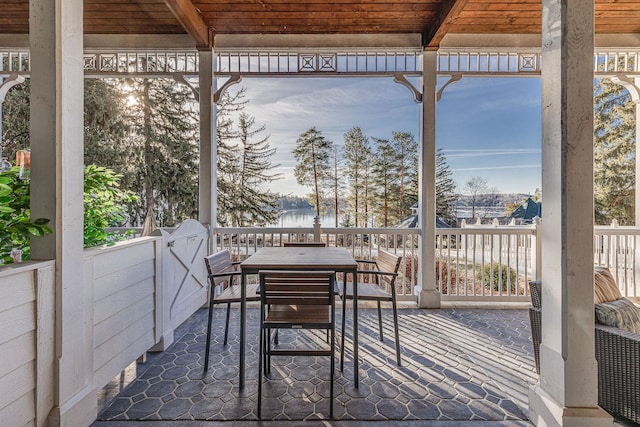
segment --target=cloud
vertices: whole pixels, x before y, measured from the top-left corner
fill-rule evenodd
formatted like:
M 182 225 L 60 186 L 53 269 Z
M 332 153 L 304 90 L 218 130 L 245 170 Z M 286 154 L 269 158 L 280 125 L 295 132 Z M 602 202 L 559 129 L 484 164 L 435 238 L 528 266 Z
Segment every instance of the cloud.
M 494 170 L 517 169 L 541 169 L 541 163 L 536 163 L 534 164 L 517 164 L 494 166 L 468 167 L 460 168 L 454 168 L 450 169 L 454 172 L 473 171 L 490 171 Z
M 524 155 L 536 155 L 541 154 L 541 148 L 515 148 L 511 149 L 443 149 L 443 152 L 448 161 L 457 159 L 481 157 L 513 155 L 515 156 Z
M 393 82 L 391 77 L 306 78 L 247 78 L 239 85 L 231 87 L 230 92 L 245 86 L 247 103 L 245 111 L 256 119 L 256 126 L 267 125 L 260 137 L 270 136 L 269 142 L 277 151 L 271 160 L 280 166 L 274 171 L 283 173 L 286 178 L 269 185 L 273 191 L 303 195 L 310 189 L 299 186 L 292 175 L 295 162 L 292 152 L 300 134 L 314 125 L 327 139 L 342 145 L 344 133 L 355 126 L 361 127 L 366 136 L 391 139 L 392 131 L 409 131 L 418 139 L 420 122 L 420 105 L 415 103 L 408 89 Z M 464 179 L 481 172 L 492 184 L 508 187 L 510 192 L 539 187 L 541 144 L 540 79 L 466 78 L 447 87 L 437 107 L 438 133 L 438 147 L 443 148 L 456 180 Z M 439 86 L 444 82 L 439 78 Z

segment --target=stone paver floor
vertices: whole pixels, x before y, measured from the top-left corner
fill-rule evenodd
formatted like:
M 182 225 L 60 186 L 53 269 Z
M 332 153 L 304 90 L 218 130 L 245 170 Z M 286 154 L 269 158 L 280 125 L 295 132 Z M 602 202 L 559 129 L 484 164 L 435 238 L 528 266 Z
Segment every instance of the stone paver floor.
M 336 367 L 334 417 L 338 420 L 366 420 L 513 421 L 526 420 L 528 386 L 538 378 L 534 371 L 527 310 L 453 309 L 425 310 L 404 308 L 399 311 L 399 318 L 403 366 L 396 366 L 390 310 L 383 309 L 385 342 L 377 341 L 377 310 L 360 308 L 360 388 L 354 389 L 351 352 L 351 324 L 347 322 L 347 349 L 344 373 Z M 206 376 L 202 373 L 206 325 L 206 309 L 199 310 L 176 331 L 176 342 L 166 351 L 153 357 L 145 371 L 119 394 L 99 415 L 98 420 L 255 420 L 257 399 L 257 334 L 259 309 L 248 309 L 249 326 L 245 390 L 238 389 L 238 310 L 233 310 L 229 344 L 222 346 L 224 310 L 216 308 L 209 371 Z M 263 384 L 263 420 L 315 420 L 328 418 L 329 369 L 327 357 L 273 357 L 271 374 Z M 321 340 L 325 337 L 306 331 L 281 331 L 280 345 L 304 345 L 310 340 Z

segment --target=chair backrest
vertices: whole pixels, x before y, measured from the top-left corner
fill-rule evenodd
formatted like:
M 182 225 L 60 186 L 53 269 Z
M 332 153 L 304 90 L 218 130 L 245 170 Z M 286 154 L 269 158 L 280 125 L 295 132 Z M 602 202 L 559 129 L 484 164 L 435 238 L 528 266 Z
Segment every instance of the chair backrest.
M 283 245 L 285 247 L 326 247 L 326 243 L 324 242 L 284 242 Z
M 383 250 L 379 250 L 377 259 L 376 260 L 376 264 L 379 271 L 397 274 L 399 269 L 402 257 Z M 393 286 L 395 282 L 395 276 L 382 276 L 379 280 L 390 286 Z
M 224 250 L 205 257 L 205 264 L 207 269 L 208 275 L 217 274 L 233 270 L 232 261 L 229 250 Z M 222 283 L 226 282 L 230 283 L 229 276 L 221 276 L 223 277 L 209 278 L 210 284 L 214 287 Z
M 537 309 L 541 309 L 541 293 L 542 291 L 541 286 L 541 282 L 539 281 L 530 281 L 529 283 L 532 306 Z
M 321 271 L 259 271 L 261 300 L 263 304 L 276 305 L 332 305 L 334 296 L 335 272 Z

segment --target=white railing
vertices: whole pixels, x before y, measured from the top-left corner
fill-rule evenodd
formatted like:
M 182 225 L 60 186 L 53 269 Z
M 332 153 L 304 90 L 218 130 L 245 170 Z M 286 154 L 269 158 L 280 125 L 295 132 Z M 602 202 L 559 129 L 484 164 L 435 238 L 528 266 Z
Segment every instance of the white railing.
M 479 300 L 528 301 L 528 282 L 539 278 L 538 259 L 539 250 L 536 237 L 539 224 L 519 226 L 500 226 L 496 225 L 473 225 L 462 228 L 438 229 L 436 235 L 436 272 L 438 289 L 445 300 Z
M 442 228 L 436 230 L 436 273 L 438 289 L 446 299 L 457 300 L 499 299 L 516 301 L 528 299 L 527 282 L 537 278 L 535 258 L 536 252 L 536 226 L 479 227 L 475 226 L 471 228 L 453 229 Z M 215 241 L 218 249 L 229 249 L 236 259 L 243 260 L 262 247 L 282 246 L 285 242 L 324 241 L 328 246 L 347 247 L 357 259 L 371 260 L 376 258 L 379 250 L 383 249 L 403 256 L 397 287 L 398 295 L 404 299 L 415 299 L 413 290 L 418 281 L 418 229 L 378 228 L 320 228 L 318 223 L 317 227 L 301 228 L 261 228 L 255 227 L 217 228 Z
M 623 296 L 636 298 L 640 297 L 640 253 L 636 253 L 640 243 L 640 229 L 635 227 L 618 227 L 616 220 L 609 226 L 596 226 L 594 230 L 594 261 L 595 265 L 609 268 L 619 287 Z
M 401 299 L 413 298 L 413 289 L 417 277 L 418 243 L 419 230 L 415 229 L 379 228 L 321 228 L 317 223 L 315 227 L 303 228 L 280 228 L 276 227 L 268 228 L 257 227 L 217 228 L 215 241 L 218 250 L 228 248 L 236 260 L 243 260 L 262 247 L 282 246 L 286 242 L 321 241 L 332 247 L 344 247 L 350 250 L 355 259 L 371 260 L 376 258 L 378 251 L 382 249 L 402 256 L 402 263 L 400 269 L 400 274 L 397 280 L 397 292 Z
M 499 225 L 494 221 L 489 224 L 470 224 L 460 228 L 437 228 L 436 233 L 436 274 L 437 288 L 444 300 L 491 301 L 529 301 L 527 282 L 540 279 L 541 241 L 538 237 L 541 223 L 521 226 L 511 225 Z M 418 281 L 418 229 L 378 228 L 322 228 L 318 224 L 313 227 L 301 228 L 258 227 L 218 228 L 214 231 L 217 250 L 227 248 L 240 260 L 249 256 L 263 246 L 282 246 L 284 242 L 313 241 L 317 239 L 330 245 L 348 248 L 357 259 L 375 259 L 380 248 L 402 255 L 403 259 L 398 282 L 398 293 L 405 299 L 415 299 L 413 290 Z M 636 248 L 640 247 L 640 229 L 633 227 L 619 227 L 615 222 L 609 226 L 595 226 L 594 231 L 594 265 L 609 267 L 624 296 L 640 298 L 640 253 L 636 253 Z

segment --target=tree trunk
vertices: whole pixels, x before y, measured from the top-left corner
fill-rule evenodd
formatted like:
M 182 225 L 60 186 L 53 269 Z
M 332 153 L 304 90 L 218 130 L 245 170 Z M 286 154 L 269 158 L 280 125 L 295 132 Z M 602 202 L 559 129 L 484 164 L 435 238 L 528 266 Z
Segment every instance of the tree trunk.
M 144 126 L 143 130 L 144 142 L 144 151 L 145 173 L 144 184 L 145 204 L 147 210 L 154 207 L 154 200 L 153 187 L 151 183 L 151 170 L 152 157 L 151 153 L 152 149 L 152 113 L 150 103 L 150 95 L 149 91 L 151 83 L 148 79 L 144 79 L 143 84 L 143 120 Z

